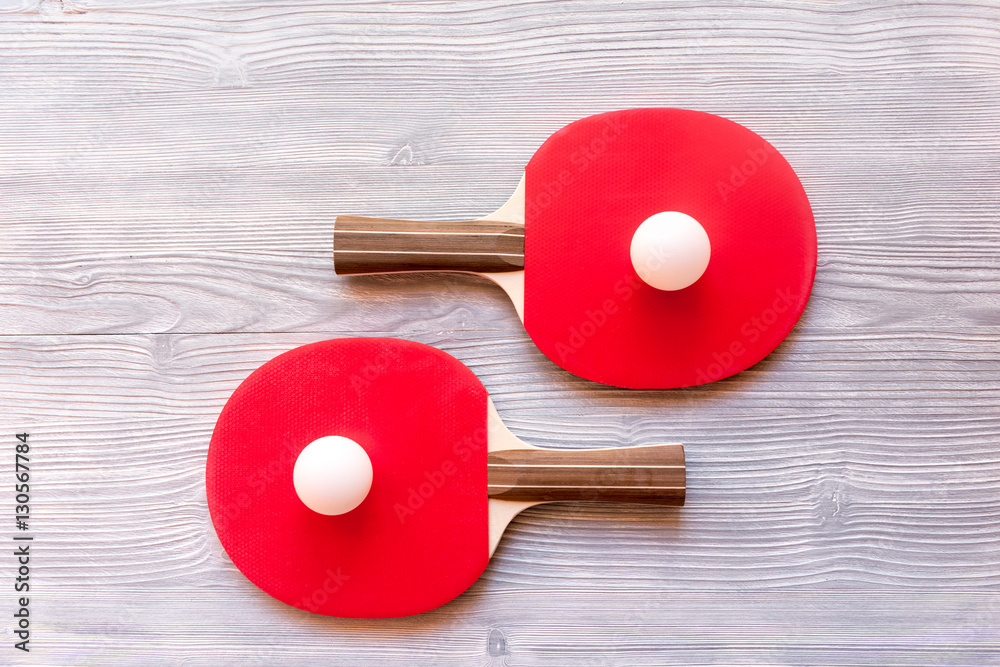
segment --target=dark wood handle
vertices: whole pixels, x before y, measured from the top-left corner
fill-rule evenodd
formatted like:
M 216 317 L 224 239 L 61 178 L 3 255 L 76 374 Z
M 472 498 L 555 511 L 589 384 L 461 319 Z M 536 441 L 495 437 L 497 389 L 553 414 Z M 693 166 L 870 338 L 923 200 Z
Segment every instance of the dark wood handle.
M 489 452 L 488 457 L 488 497 L 519 501 L 615 501 L 665 505 L 683 505 L 685 496 L 685 467 L 683 446 L 678 444 L 580 451 L 562 450 L 515 449 Z
M 513 223 L 481 220 L 449 223 L 410 221 L 338 215 L 334 224 L 334 270 L 340 275 L 419 271 L 469 271 L 491 273 L 524 270 L 524 226 Z

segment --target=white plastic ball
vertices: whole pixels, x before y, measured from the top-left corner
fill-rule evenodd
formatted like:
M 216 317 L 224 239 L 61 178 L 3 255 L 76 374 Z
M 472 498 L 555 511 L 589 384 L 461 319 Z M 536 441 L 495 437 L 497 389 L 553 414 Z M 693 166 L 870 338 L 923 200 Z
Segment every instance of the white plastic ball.
M 711 246 L 707 233 L 698 221 L 686 214 L 674 210 L 655 214 L 646 219 L 636 230 L 631 241 L 630 254 L 632 264 L 641 279 L 654 288 L 667 291 L 676 291 L 690 286 L 703 275 L 709 263 L 711 252 Z
M 293 485 L 298 496 L 305 505 L 314 511 L 326 515 L 340 515 L 355 509 L 366 497 L 373 481 L 373 470 L 369 456 L 359 444 L 349 438 L 338 436 L 326 436 L 313 441 L 300 452 L 293 469 Z

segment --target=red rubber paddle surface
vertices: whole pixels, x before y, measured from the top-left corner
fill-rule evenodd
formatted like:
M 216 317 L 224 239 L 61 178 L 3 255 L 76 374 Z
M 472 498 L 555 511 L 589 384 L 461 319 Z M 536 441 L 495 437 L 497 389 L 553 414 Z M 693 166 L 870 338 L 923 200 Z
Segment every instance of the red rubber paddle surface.
M 438 607 L 461 593 L 479 577 L 488 563 L 488 528 L 486 454 L 487 393 L 477 378 L 460 361 L 430 346 L 398 339 L 354 338 L 319 342 L 291 350 L 262 365 L 238 387 L 220 414 L 209 448 L 206 475 L 207 497 L 213 524 L 228 555 L 247 578 L 268 594 L 295 607 L 333 616 L 371 618 L 410 615 Z M 292 470 L 299 452 L 314 439 L 335 434 L 356 440 L 370 456 L 374 474 L 370 495 L 355 509 L 341 516 L 323 516 L 307 508 L 293 491 Z
M 814 220 L 805 192 L 788 162 L 765 140 L 737 123 L 703 112 L 672 109 L 639 109 L 613 112 L 581 119 L 556 132 L 540 147 L 526 167 L 525 328 L 543 353 L 571 373 L 602 383 L 629 388 L 670 388 L 702 384 L 738 373 L 765 357 L 787 336 L 802 313 L 814 281 L 817 243 Z M 713 252 L 706 272 L 693 286 L 674 292 L 661 291 L 642 283 L 631 264 L 629 247 L 636 228 L 650 216 L 661 211 L 678 211 L 696 218 L 707 231 Z

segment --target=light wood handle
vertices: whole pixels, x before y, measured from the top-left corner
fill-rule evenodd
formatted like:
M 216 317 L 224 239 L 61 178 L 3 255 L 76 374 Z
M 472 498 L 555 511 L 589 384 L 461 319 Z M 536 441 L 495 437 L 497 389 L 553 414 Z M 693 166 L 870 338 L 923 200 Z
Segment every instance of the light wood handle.
M 679 444 L 577 451 L 567 450 L 513 449 L 494 451 L 488 454 L 488 497 L 497 499 L 532 502 L 563 501 L 614 501 L 664 505 L 683 505 L 685 496 L 685 467 L 683 446 Z
M 524 227 L 515 223 L 483 220 L 446 223 L 396 220 L 341 215 L 334 222 L 334 270 L 340 275 L 420 271 L 464 271 L 492 273 L 524 270 Z

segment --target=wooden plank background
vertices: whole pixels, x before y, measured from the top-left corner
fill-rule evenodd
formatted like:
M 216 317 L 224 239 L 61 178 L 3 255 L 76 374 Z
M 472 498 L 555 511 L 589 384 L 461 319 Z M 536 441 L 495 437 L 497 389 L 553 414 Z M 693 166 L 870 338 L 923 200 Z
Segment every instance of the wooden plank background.
M 1000 80 L 1000 6 L 995 2 L 603 2 L 585 1 L 346 3 L 292 0 L 255 5 L 244 0 L 0 0 L 0 444 L 0 508 L 5 542 L 13 537 L 13 433 L 30 432 L 33 470 L 31 653 L 13 650 L 13 556 L 0 555 L 0 665 L 1000 665 Z M 735 378 L 690 390 L 633 392 L 594 385 L 564 373 L 535 350 L 502 292 L 483 280 L 458 275 L 337 278 L 331 268 L 331 219 L 338 213 L 453 220 L 483 215 L 506 200 L 530 154 L 553 130 L 584 115 L 637 106 L 687 107 L 717 113 L 747 125 L 773 143 L 796 167 L 816 211 L 820 259 L 814 295 L 798 327 L 774 355 Z M 477 371 L 513 431 L 534 444 L 565 448 L 681 441 L 688 445 L 689 503 L 683 510 L 567 504 L 530 509 L 513 523 L 483 579 L 452 604 L 418 617 L 384 621 L 338 620 L 288 608 L 255 589 L 228 561 L 207 519 L 203 468 L 213 422 L 229 394 L 252 369 L 290 347 L 339 335 L 397 335 L 443 347 Z

